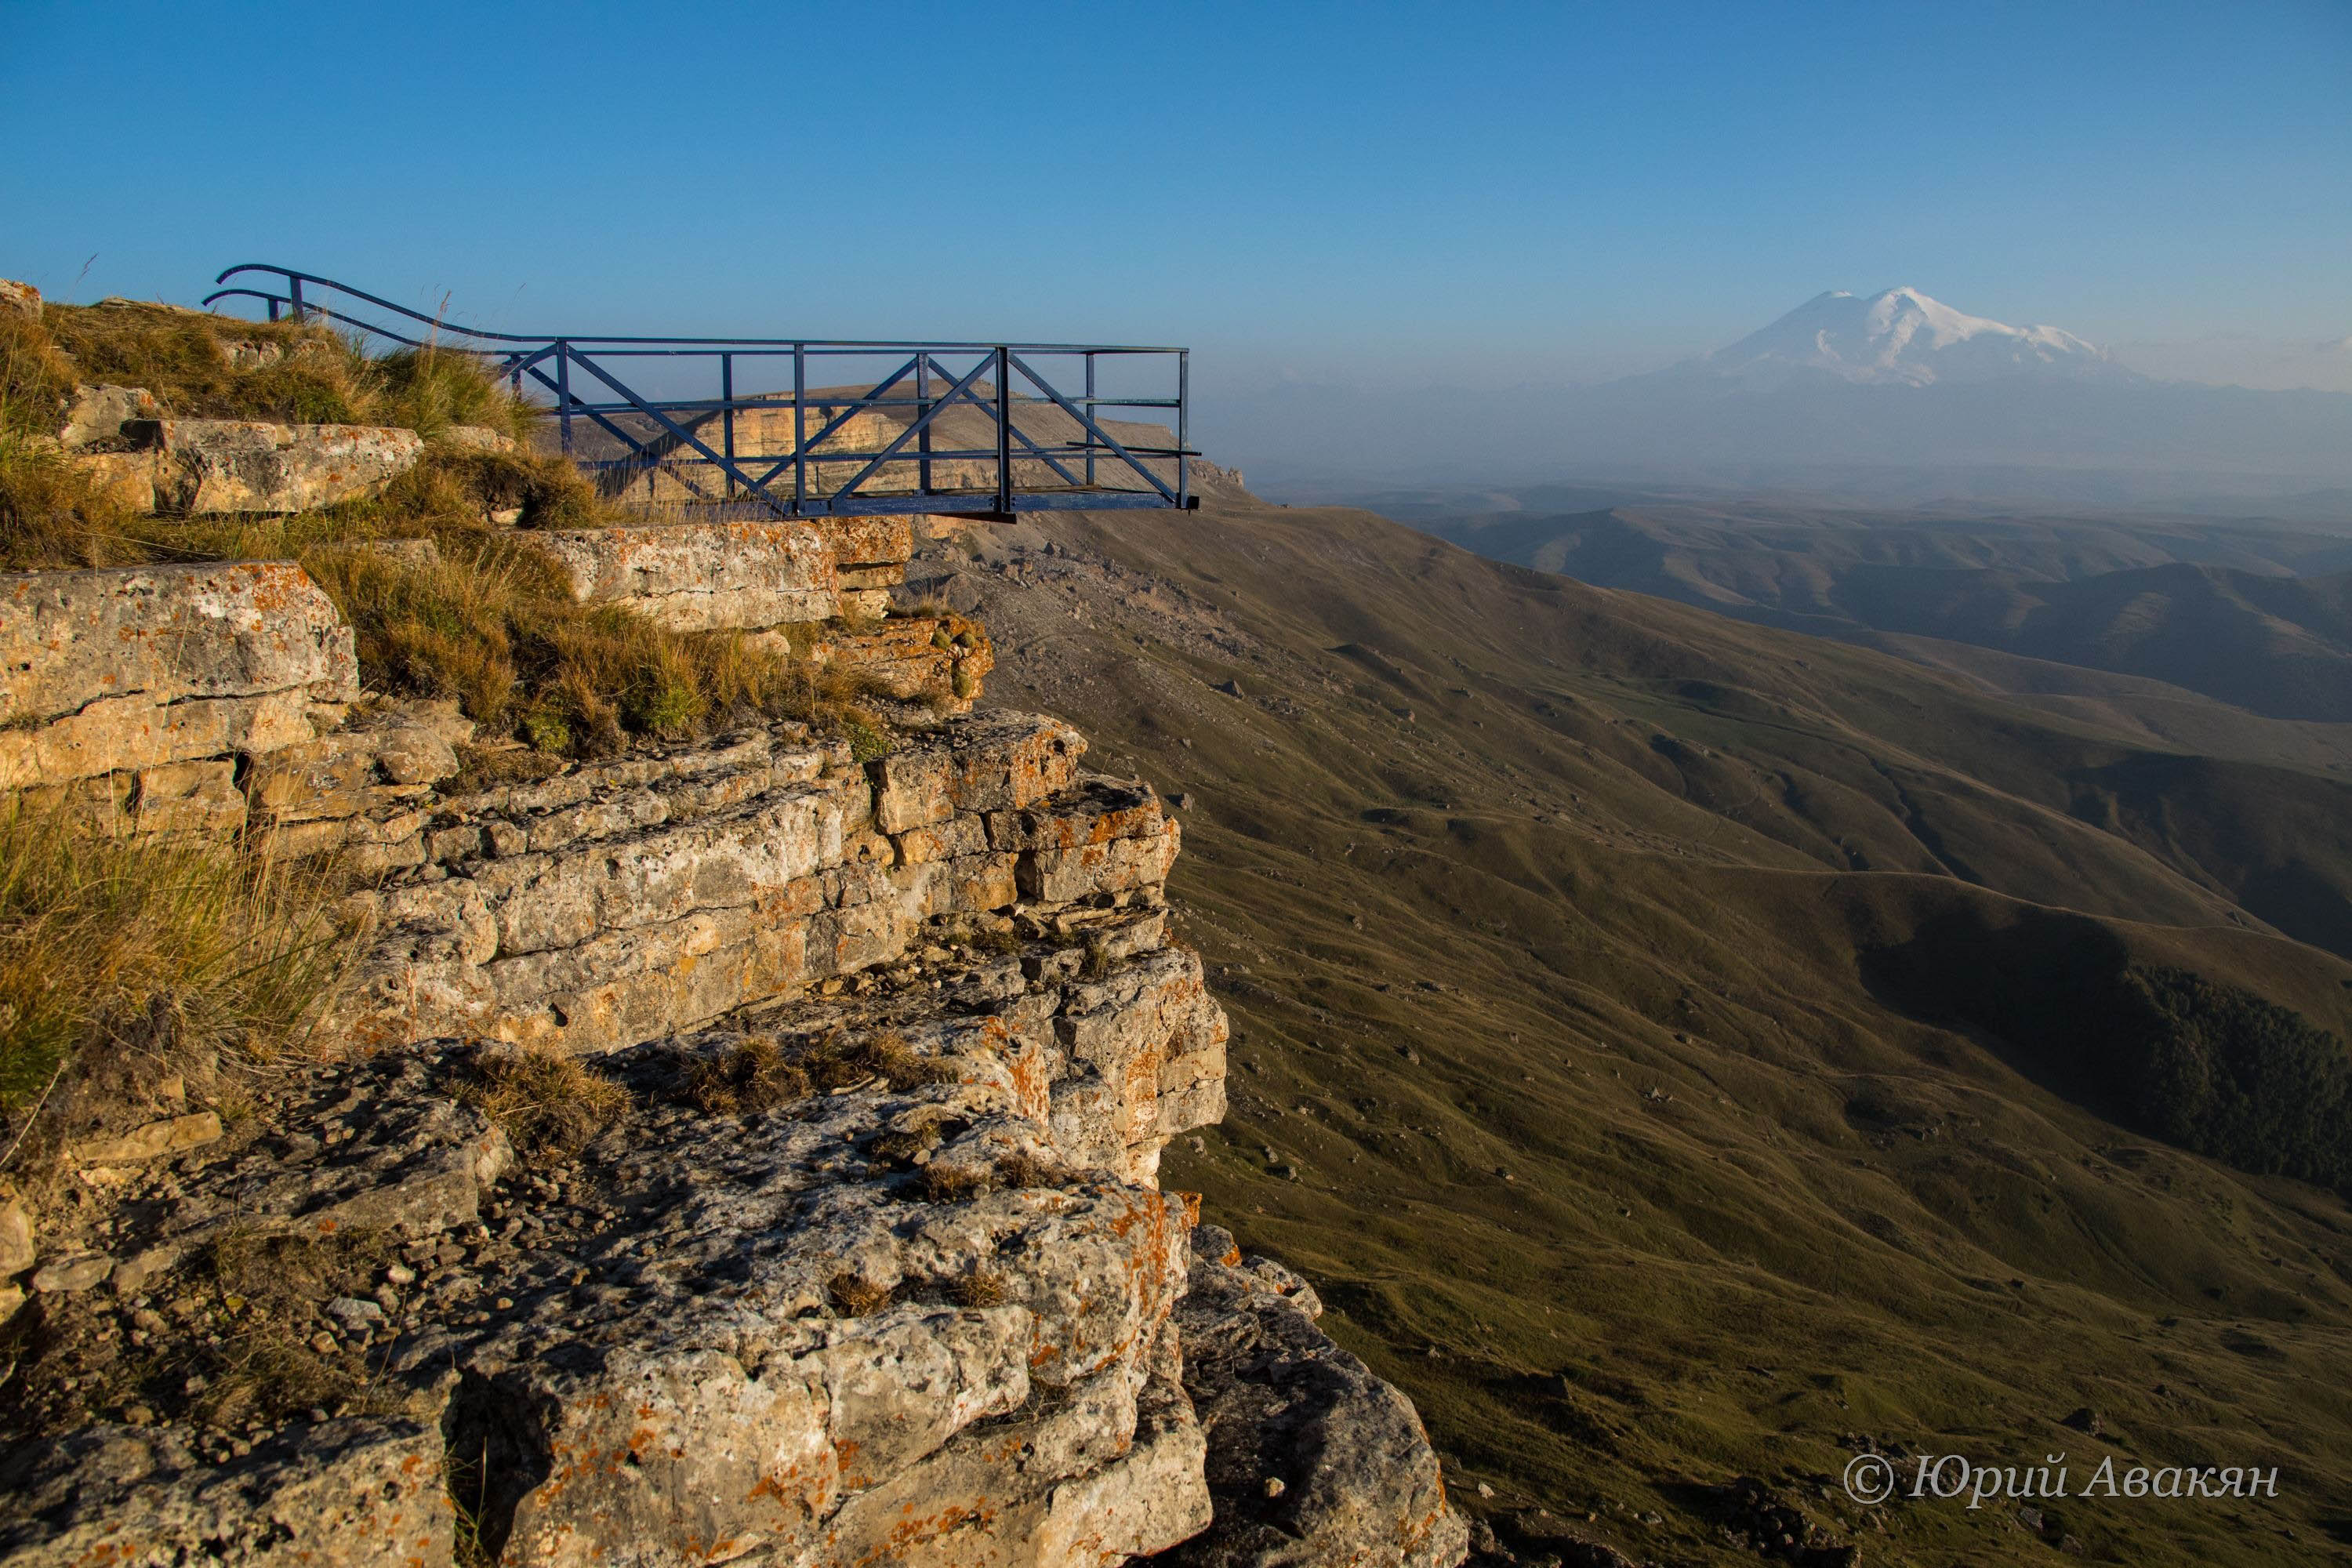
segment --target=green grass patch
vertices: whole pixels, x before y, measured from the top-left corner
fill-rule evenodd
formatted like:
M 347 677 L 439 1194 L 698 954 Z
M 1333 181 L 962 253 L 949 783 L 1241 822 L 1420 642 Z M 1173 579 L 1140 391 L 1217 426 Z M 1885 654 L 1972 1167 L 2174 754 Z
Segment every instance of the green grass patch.
M 58 808 L 40 809 L 19 799 L 0 814 L 0 1108 L 12 1121 L 35 1104 L 78 1049 L 104 1036 L 152 1035 L 166 1019 L 178 1042 L 264 1056 L 299 1032 L 340 971 L 341 946 L 329 913 L 330 887 L 309 868 L 264 858 L 232 847 L 190 838 L 160 839 L 90 827 Z

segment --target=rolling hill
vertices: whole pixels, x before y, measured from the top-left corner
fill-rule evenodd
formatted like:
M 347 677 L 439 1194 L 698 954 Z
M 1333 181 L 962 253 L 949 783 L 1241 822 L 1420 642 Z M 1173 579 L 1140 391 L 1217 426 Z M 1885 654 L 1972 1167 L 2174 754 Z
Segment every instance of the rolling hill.
M 1856 640 L 1918 657 L 1909 638 L 1962 643 L 2023 658 L 2139 678 L 2273 718 L 2337 723 L 2352 719 L 2352 537 L 2288 530 L 2105 520 L 1950 519 L 1855 523 L 1840 518 L 1734 517 L 1622 507 L 1555 516 L 1494 514 L 1430 519 L 1422 526 L 1487 554 L 1608 585 L 1664 595 L 1757 622 Z
M 2263 1167 L 2231 1129 L 2284 1129 L 2323 1173 L 2341 1102 L 2300 1092 L 2352 1037 L 2352 787 L 2319 769 L 2189 756 L 2099 710 L 2054 714 L 1948 670 L 1488 560 L 1361 511 L 1274 507 L 1219 488 L 1205 510 L 979 526 L 928 545 L 911 587 L 984 615 L 1002 657 L 990 700 L 1067 713 L 1097 738 L 1091 765 L 1150 778 L 1180 804 L 1188 840 L 1173 893 L 1235 1022 L 1232 1116 L 1167 1165 L 1171 1184 L 1204 1189 L 1244 1235 L 1314 1278 L 1334 1333 L 1412 1394 L 1450 1463 L 1456 1496 L 1538 1557 L 1580 1535 L 1660 1563 L 1754 1563 L 1759 1496 L 1800 1513 L 1875 1563 L 2034 1561 L 2065 1544 L 2097 1560 L 2157 1564 L 2339 1561 L 2352 1486 L 2352 1215 L 2336 1191 Z M 2065 1500 L 2041 1509 L 1851 1505 L 1834 1480 L 1861 1447 L 2030 1464 L 2063 1448 L 2082 1476 L 2099 1456 L 2281 1468 L 2275 1501 Z M 1980 1005 L 2023 977 L 2057 992 L 2155 999 L 2101 1043 L 2106 1082 L 2060 1037 Z M 2247 748 L 2292 756 L 2314 728 L 2239 715 Z M 2179 1091 L 2180 1064 L 2211 1066 L 2228 1095 Z

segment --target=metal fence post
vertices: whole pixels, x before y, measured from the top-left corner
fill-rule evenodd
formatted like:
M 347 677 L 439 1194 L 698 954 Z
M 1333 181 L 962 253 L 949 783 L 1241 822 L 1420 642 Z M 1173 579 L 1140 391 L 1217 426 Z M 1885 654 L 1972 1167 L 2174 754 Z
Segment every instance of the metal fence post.
M 289 272 L 289 279 L 292 319 L 299 325 L 305 321 L 305 306 L 302 294 L 301 279 Z
M 995 350 L 997 385 L 997 454 L 998 481 L 997 511 L 1008 519 L 1013 514 L 1013 487 L 1011 467 L 1012 437 L 1009 347 L 1000 346 Z
M 732 353 L 721 353 L 722 389 L 723 453 L 726 462 L 724 494 L 730 501 L 736 497 L 735 409 L 732 374 Z
M 557 387 L 560 415 L 560 449 L 566 457 L 572 454 L 573 447 L 572 406 L 572 399 L 569 390 L 568 362 L 568 342 L 559 339 L 555 344 L 557 363 Z
M 805 403 L 805 343 L 795 342 L 793 346 L 794 494 L 794 514 L 798 515 L 804 510 L 807 498 L 807 470 Z
M 1177 498 L 1180 510 L 1187 507 L 1189 495 L 1189 462 L 1187 452 L 1189 446 L 1189 351 L 1179 350 L 1178 354 L 1177 421 Z
M 1097 462 L 1092 425 L 1097 416 L 1097 355 L 1089 351 L 1085 356 L 1085 408 L 1088 425 L 1082 432 L 1084 445 L 1087 449 L 1085 463 L 1086 483 L 1090 489 L 1097 484 Z
M 915 356 L 916 387 L 918 401 L 917 415 L 918 420 L 927 420 L 930 412 L 929 393 L 929 363 L 928 352 L 919 350 Z M 933 473 L 929 456 L 932 445 L 931 428 L 926 422 L 919 432 L 919 492 L 925 495 L 931 493 L 933 487 Z

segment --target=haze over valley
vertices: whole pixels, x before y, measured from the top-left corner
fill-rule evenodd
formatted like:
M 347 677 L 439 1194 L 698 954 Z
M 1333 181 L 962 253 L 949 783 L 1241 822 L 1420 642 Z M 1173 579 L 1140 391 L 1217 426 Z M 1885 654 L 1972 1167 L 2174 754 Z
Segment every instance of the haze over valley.
M 2263 390 L 2148 376 L 2063 327 L 2011 325 L 1957 310 L 1911 287 L 1865 296 L 1825 291 L 1728 346 L 1654 371 L 1582 386 L 1276 383 L 1228 404 L 1211 428 L 1222 450 L 1276 497 L 1357 500 L 1388 486 L 1668 485 L 1744 494 L 1783 492 L 1850 502 L 1914 504 L 1958 499 L 1998 505 L 2333 506 L 2338 516 L 2352 477 L 2352 390 Z

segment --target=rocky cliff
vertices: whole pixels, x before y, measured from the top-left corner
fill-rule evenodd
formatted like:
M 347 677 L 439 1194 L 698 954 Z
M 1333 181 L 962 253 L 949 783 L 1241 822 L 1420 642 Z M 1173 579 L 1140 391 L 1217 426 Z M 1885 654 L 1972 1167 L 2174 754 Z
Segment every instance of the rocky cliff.
M 1249 1258 L 1155 1178 L 1163 1145 L 1223 1114 L 1225 1025 L 1192 952 L 1170 939 L 1163 886 L 1181 831 L 1150 787 L 1083 771 L 1084 739 L 1053 719 L 994 711 L 928 720 L 859 748 L 790 725 L 457 789 L 452 715 L 414 708 L 349 723 L 349 669 L 302 620 L 257 618 L 247 679 L 213 690 L 176 666 L 139 688 L 151 709 L 213 702 L 307 704 L 303 739 L 207 763 L 227 742 L 171 742 L 152 766 L 215 766 L 218 811 L 175 825 L 281 837 L 363 875 L 344 910 L 361 956 L 306 1058 L 205 1089 L 140 1079 L 155 1118 L 68 1149 L 11 1336 L 18 1361 L 0 1550 L 8 1563 L 1111 1563 L 1168 1552 L 1185 1563 L 1451 1565 L 1466 1542 L 1411 1405 L 1318 1331 L 1313 1290 L 1269 1259 Z M 136 617 L 128 584 L 13 583 L 27 670 L 71 656 L 72 604 Z M 22 782 L 107 793 L 146 741 L 110 734 L 104 773 L 22 724 Z M 864 591 L 793 536 L 739 596 Z M 11 705 L 52 726 L 91 707 L 25 686 Z M 584 592 L 623 592 L 616 538 L 579 568 Z M 223 602 L 222 590 L 167 578 L 152 603 Z M 964 658 L 946 622 L 916 650 Z M 657 540 L 666 572 L 695 542 Z

